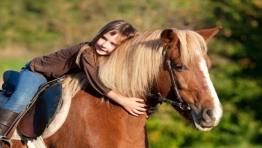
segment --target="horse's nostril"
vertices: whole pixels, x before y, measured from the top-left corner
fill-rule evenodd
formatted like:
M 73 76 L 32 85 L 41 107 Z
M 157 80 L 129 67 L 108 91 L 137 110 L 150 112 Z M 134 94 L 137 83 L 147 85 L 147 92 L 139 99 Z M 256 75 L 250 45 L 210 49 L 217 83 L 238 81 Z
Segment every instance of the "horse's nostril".
M 213 113 L 210 109 L 206 111 L 207 115 L 211 118 L 213 118 Z
M 203 112 L 203 116 L 202 114 L 204 122 L 208 122 L 207 123 L 211 122 L 215 120 L 213 112 L 211 109 L 205 109 Z

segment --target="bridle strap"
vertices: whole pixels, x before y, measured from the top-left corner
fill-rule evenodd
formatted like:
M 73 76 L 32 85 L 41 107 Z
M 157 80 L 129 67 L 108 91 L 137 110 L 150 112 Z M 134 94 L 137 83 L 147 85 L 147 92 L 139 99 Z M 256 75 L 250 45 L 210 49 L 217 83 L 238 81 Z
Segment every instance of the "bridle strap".
M 157 94 L 159 95 L 150 94 L 152 93 L 147 94 L 147 96 L 153 99 L 155 99 L 160 103 L 164 102 L 172 105 L 177 106 L 181 109 L 184 110 L 191 110 L 190 105 L 189 107 L 188 103 L 184 102 L 181 97 L 178 91 L 177 86 L 175 82 L 174 76 L 171 65 L 171 62 L 168 56 L 167 55 L 167 50 L 170 50 L 167 48 L 165 48 L 163 52 L 163 54 L 166 60 L 166 66 L 167 66 L 170 78 L 170 79 L 172 86 L 173 93 L 175 94 L 175 97 L 179 100 L 177 101 L 172 100 L 162 97 L 160 93 Z
M 182 103 L 175 101 L 162 97 L 160 93 L 158 93 L 158 95 L 153 94 L 149 93 L 148 92 L 147 97 L 153 98 L 152 99 L 156 100 L 161 104 L 164 102 L 171 105 L 178 106 L 178 107 L 182 106 Z
M 180 102 L 182 103 L 183 101 L 181 98 L 181 97 L 178 91 L 177 86 L 175 83 L 173 71 L 172 72 L 171 62 L 169 58 L 167 56 L 166 58 L 166 65 L 167 65 L 170 78 L 172 84 L 172 88 L 174 93 L 176 97 L 179 101 Z

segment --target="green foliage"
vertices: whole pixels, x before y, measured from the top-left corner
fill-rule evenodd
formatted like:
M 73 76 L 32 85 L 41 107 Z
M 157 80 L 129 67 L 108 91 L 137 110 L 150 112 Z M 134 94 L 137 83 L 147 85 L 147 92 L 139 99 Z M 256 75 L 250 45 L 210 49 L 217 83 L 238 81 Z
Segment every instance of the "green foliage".
M 209 42 L 209 54 L 213 64 L 210 74 L 219 97 L 224 108 L 224 115 L 219 125 L 208 132 L 199 132 L 195 128 L 176 113 L 173 108 L 165 104 L 159 106 L 159 109 L 154 116 L 149 119 L 147 126 L 150 145 L 151 148 L 170 148 L 187 147 L 223 148 L 234 147 L 238 148 L 255 147 L 262 147 L 262 113 L 261 102 L 262 92 L 261 88 L 262 82 L 262 64 L 260 64 L 262 56 L 262 51 L 260 48 L 262 41 L 262 1 L 254 0 L 167 0 L 143 0 L 137 1 L 129 0 L 123 1 L 101 0 L 58 0 L 54 1 L 48 0 L 0 0 L 0 15 L 1 19 L 0 26 L 0 72 L 1 73 L 5 70 L 12 69 L 19 70 L 29 59 L 42 54 L 49 53 L 74 44 L 85 41 L 90 41 L 100 28 L 108 22 L 117 19 L 124 19 L 131 23 L 140 31 L 151 30 L 173 27 L 181 29 L 188 29 L 199 30 L 219 26 L 223 27 L 219 33 Z
M 12 70 L 20 71 L 21 67 L 22 67 L 28 62 L 24 59 L 0 59 L 0 72 L 1 76 L 0 83 L 1 85 L 0 86 L 2 86 L 2 74 L 5 72 L 3 71 Z
M 26 62 L 23 58 L 23 60 L 14 59 L 10 59 L 8 60 L 0 60 L 1 66 L 0 64 L 0 69 L 1 69 L 0 73 L 2 73 L 7 70 L 15 70 L 19 71 L 21 68 L 22 67 L 26 64 L 27 60 Z

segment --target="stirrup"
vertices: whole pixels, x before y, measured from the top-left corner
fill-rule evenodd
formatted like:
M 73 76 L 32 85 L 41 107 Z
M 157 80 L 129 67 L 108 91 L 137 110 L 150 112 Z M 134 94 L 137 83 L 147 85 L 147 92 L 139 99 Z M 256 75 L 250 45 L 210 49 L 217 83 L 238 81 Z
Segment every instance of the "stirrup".
M 10 146 L 11 146 L 11 142 L 12 144 L 11 139 L 6 139 L 6 137 L 4 136 L 0 136 L 0 142 L 3 142 L 9 145 Z

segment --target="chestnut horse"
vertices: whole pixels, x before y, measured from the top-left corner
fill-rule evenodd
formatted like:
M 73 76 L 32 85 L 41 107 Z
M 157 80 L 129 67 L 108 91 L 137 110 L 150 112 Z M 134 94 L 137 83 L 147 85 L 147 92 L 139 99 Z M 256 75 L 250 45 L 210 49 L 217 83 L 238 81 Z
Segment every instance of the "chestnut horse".
M 210 130 L 219 123 L 223 113 L 221 105 L 213 85 L 210 79 L 208 71 L 211 66 L 211 62 L 207 54 L 207 48 L 206 43 L 219 31 L 220 27 L 199 31 L 198 32 L 187 30 L 168 29 L 142 33 L 124 43 L 110 56 L 100 61 L 99 76 L 101 80 L 107 87 L 127 96 L 137 96 L 145 99 L 145 103 L 150 107 L 155 107 L 159 103 L 166 102 L 173 106 L 183 117 L 194 125 L 199 131 L 206 131 Z M 59 148 L 70 147 L 81 148 L 94 147 L 103 148 L 107 147 L 122 148 L 141 148 L 148 147 L 146 125 L 147 119 L 146 114 L 136 117 L 129 114 L 120 106 L 114 102 L 106 98 L 101 98 L 88 84 L 82 73 L 78 73 L 66 79 L 64 86 L 65 88 L 72 87 L 66 91 L 73 96 L 70 109 L 67 118 L 61 128 L 51 136 L 44 139 L 46 147 Z M 20 142 L 14 141 L 13 147 L 21 147 Z

